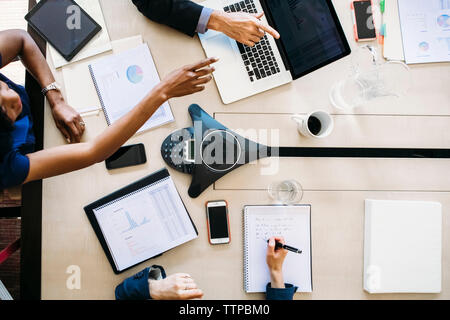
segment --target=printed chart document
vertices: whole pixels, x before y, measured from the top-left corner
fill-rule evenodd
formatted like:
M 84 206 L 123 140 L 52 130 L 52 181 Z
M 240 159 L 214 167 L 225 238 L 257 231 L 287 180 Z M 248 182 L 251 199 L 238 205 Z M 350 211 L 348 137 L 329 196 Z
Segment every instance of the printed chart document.
M 147 44 L 142 45 L 124 52 L 101 59 L 89 65 L 90 72 L 102 106 L 108 126 L 115 122 L 135 107 L 151 90 L 160 80 L 156 67 Z M 174 117 L 167 101 L 160 107 L 138 132 L 142 132 L 149 129 L 174 121 Z
M 67 98 L 67 102 L 80 113 L 87 108 L 92 108 L 101 109 L 101 105 L 89 70 L 89 65 L 102 58 L 123 52 L 136 47 L 143 43 L 142 37 L 140 35 L 113 41 L 111 43 L 113 50 L 108 52 L 103 53 L 65 66 L 61 68 L 65 84 L 65 91 Z M 75 83 L 77 85 L 68 85 Z
M 112 48 L 106 24 L 100 4 L 98 0 L 76 0 L 76 3 L 90 15 L 102 28 L 100 32 L 69 62 L 64 59 L 52 46 L 48 45 L 48 46 L 55 68 L 58 68 L 87 58 L 105 52 L 110 51 Z
M 405 59 L 407 64 L 442 62 L 450 62 L 450 0 L 398 0 L 399 12 L 400 17 Z
M 266 292 L 266 286 L 270 281 L 270 276 L 266 261 L 267 240 L 273 236 L 281 236 L 285 238 L 286 244 L 302 250 L 301 254 L 289 252 L 286 257 L 283 266 L 283 273 L 285 282 L 290 283 L 298 287 L 298 292 L 312 292 L 311 244 L 311 207 L 308 205 L 297 205 L 293 206 L 246 206 L 244 209 L 244 288 L 247 293 L 260 292 Z
M 196 230 L 170 176 L 122 197 L 93 210 L 99 226 L 107 244 L 117 269 L 121 271 L 184 243 L 197 238 Z

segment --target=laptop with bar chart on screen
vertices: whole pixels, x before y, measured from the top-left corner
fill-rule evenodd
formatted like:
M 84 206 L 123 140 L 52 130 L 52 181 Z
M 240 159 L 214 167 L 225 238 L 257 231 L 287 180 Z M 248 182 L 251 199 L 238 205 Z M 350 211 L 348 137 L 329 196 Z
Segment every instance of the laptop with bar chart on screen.
M 85 207 L 85 211 L 115 273 L 120 273 L 138 264 L 196 238 L 198 233 L 167 170 L 163 169 L 147 177 L 121 189 Z

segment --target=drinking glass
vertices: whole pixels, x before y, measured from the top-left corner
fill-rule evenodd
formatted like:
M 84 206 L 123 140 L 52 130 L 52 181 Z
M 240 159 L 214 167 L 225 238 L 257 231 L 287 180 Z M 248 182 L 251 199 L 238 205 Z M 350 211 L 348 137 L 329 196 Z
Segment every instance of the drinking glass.
M 411 85 L 411 77 L 408 66 L 404 63 L 400 61 L 393 61 L 385 62 L 381 57 L 377 49 L 370 45 L 365 45 L 355 50 L 351 57 L 351 71 L 349 75 L 335 83 L 331 89 L 329 95 L 330 101 L 335 108 L 348 111 L 352 109 L 363 105 L 374 99 L 381 97 L 400 97 L 406 94 Z
M 361 106 L 374 99 L 381 97 L 400 97 L 406 94 L 411 85 L 411 77 L 408 66 L 402 62 L 398 61 L 390 61 L 383 64 L 375 66 L 373 70 L 356 73 L 349 77 L 335 83 L 330 92 L 330 100 L 333 106 L 339 109 L 348 110 Z
M 269 185 L 268 190 L 269 195 L 272 199 L 287 205 L 297 203 L 301 201 L 303 197 L 303 189 L 301 185 L 298 181 L 291 179 L 292 180 L 287 180 L 279 182 L 274 182 Z

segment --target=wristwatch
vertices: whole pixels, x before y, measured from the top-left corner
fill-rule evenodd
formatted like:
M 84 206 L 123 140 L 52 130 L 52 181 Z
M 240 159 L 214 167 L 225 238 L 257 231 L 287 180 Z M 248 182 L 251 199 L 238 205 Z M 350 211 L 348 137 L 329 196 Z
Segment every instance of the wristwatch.
M 61 86 L 56 82 L 54 82 L 52 83 L 46 87 L 42 89 L 41 93 L 45 96 L 48 92 L 52 90 L 61 91 Z

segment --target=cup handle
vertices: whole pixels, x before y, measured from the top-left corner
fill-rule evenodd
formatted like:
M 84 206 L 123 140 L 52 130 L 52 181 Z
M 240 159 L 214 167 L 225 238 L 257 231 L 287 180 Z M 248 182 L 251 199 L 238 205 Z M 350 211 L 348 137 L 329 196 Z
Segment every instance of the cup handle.
M 301 124 L 301 121 L 304 119 L 300 116 L 293 116 L 290 118 L 298 124 Z

